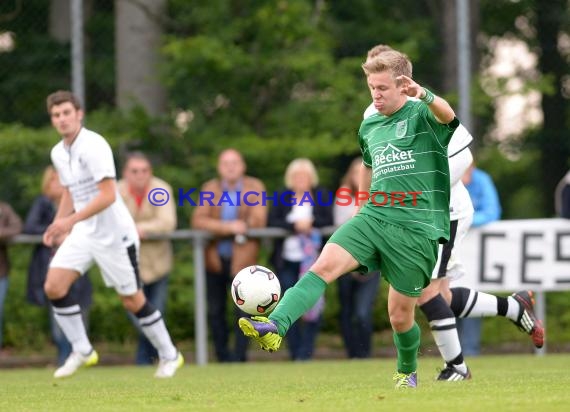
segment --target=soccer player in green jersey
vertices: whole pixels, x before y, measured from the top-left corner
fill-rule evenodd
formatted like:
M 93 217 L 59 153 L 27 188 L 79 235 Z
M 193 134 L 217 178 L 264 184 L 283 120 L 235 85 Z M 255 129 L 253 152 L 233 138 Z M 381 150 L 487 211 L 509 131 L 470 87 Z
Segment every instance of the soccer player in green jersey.
M 397 370 L 394 376 L 397 388 L 417 387 L 417 353 L 420 343 L 420 330 L 414 318 L 414 311 L 418 297 L 429 283 L 438 253 L 438 243 L 449 240 L 449 210 L 450 183 L 447 156 L 447 146 L 452 134 L 459 123 L 452 108 L 445 100 L 422 87 L 411 78 L 411 63 L 404 54 L 394 51 L 388 51 L 362 64 L 375 107 L 380 114 L 364 119 L 359 130 L 359 141 L 363 157 L 359 190 L 371 194 L 366 204 L 357 208 L 356 215 L 334 233 L 309 271 L 289 290 L 269 317 L 240 318 L 239 325 L 244 334 L 256 340 L 264 350 L 274 351 L 279 348 L 283 337 L 291 325 L 316 302 L 323 293 L 327 285 L 345 273 L 357 270 L 365 272 L 380 270 L 390 285 L 388 297 L 388 311 L 398 355 Z M 420 100 L 407 100 L 413 96 Z
M 459 381 L 471 379 L 471 373 L 465 361 L 457 330 L 455 318 L 479 318 L 485 316 L 501 316 L 511 320 L 519 329 L 530 336 L 535 346 L 539 348 L 543 346 L 545 332 L 544 328 L 534 312 L 534 300 L 532 291 L 519 291 L 508 297 L 497 296 L 462 287 L 450 287 L 449 282 L 451 278 L 459 278 L 465 274 L 465 269 L 457 255 L 457 251 L 471 224 L 473 217 L 473 207 L 470 196 L 461 179 L 474 161 L 469 146 L 473 139 L 471 135 L 464 126 L 459 125 L 450 140 L 447 151 L 450 174 L 450 240 L 439 247 L 438 260 L 433 271 L 430 285 L 423 290 L 417 304 L 428 320 L 433 337 L 445 363 L 437 378 L 440 381 Z M 367 59 L 371 59 L 386 51 L 393 50 L 390 46 L 379 44 L 368 50 Z M 364 118 L 377 115 L 378 111 L 372 102 L 364 112 Z

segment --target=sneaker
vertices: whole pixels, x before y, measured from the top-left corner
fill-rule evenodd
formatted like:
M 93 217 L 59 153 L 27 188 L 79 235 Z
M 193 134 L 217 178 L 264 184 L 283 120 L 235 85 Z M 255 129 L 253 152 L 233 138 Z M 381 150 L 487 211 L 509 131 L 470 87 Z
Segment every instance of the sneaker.
M 184 358 L 180 352 L 177 352 L 177 357 L 171 360 L 163 359 L 159 361 L 158 367 L 155 373 L 154 377 L 159 378 L 169 378 L 173 377 L 178 369 L 183 366 L 184 362 Z
M 532 291 L 521 291 L 512 294 L 512 296 L 520 305 L 520 309 L 519 316 L 516 322 L 513 322 L 520 330 L 530 335 L 533 342 L 536 348 L 543 348 L 545 331 L 540 320 L 536 316 L 534 312 L 534 306 L 535 302 Z
M 265 317 L 261 316 L 255 316 L 251 318 L 245 317 L 240 318 L 238 322 L 240 328 L 245 336 L 252 338 L 257 341 L 262 349 L 271 352 L 277 351 L 280 347 L 283 338 L 278 334 L 278 330 L 276 324 Z
M 440 381 L 457 381 L 468 380 L 472 378 L 469 368 L 468 367 L 465 373 L 461 371 L 452 364 L 446 364 L 444 369 L 440 371 L 439 377 L 438 375 L 437 380 Z
M 413 372 L 408 374 L 397 372 L 393 375 L 393 379 L 396 383 L 395 387 L 396 389 L 415 388 L 417 387 L 417 372 Z
M 72 352 L 68 357 L 63 365 L 54 372 L 54 378 L 61 378 L 68 377 L 74 374 L 80 367 L 85 366 L 85 367 L 92 366 L 98 363 L 99 358 L 97 353 L 94 349 L 87 355 L 83 355 L 78 352 Z

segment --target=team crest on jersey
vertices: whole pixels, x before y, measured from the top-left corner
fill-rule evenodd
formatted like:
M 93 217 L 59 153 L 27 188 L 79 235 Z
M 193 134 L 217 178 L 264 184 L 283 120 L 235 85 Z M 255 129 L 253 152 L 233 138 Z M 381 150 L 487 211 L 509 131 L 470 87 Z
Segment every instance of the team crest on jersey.
M 396 124 L 396 136 L 397 138 L 401 138 L 405 136 L 407 131 L 407 120 L 402 120 L 404 121 L 401 121 Z

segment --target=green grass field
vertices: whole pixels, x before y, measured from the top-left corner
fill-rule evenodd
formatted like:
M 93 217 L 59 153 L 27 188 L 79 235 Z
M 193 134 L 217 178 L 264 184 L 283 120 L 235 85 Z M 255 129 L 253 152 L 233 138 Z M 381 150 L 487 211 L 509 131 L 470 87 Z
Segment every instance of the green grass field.
M 391 379 L 395 365 L 395 359 L 376 359 L 360 361 L 317 361 L 302 363 L 280 362 L 261 362 L 242 364 L 212 364 L 205 367 L 186 365 L 172 380 L 158 380 L 153 378 L 154 368 L 120 367 L 96 367 L 79 371 L 75 377 L 57 381 L 52 378 L 53 369 L 16 369 L 0 371 L 0 411 L 237 411 L 370 411 L 374 410 L 438 412 L 447 411 L 534 411 L 567 411 L 570 407 L 570 355 L 549 355 L 542 357 L 530 355 L 509 355 L 505 356 L 488 356 L 469 359 L 474 379 L 467 382 L 435 382 L 434 378 L 441 363 L 436 357 L 420 357 L 419 377 L 420 387 L 415 390 L 395 390 Z

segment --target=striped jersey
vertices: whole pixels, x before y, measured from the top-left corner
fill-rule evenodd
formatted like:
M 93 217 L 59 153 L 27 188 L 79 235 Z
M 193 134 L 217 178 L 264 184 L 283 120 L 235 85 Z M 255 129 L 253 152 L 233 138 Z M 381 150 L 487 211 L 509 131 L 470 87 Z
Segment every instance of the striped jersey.
M 359 213 L 372 216 L 395 225 L 401 226 L 418 233 L 430 239 L 445 242 L 449 239 L 449 213 L 450 181 L 447 154 L 447 147 L 453 133 L 460 123 L 457 119 L 446 125 L 438 123 L 433 114 L 423 102 L 408 100 L 401 109 L 389 116 L 377 113 L 363 120 L 359 132 L 359 141 L 364 164 L 372 169 L 372 176 L 369 200 Z

